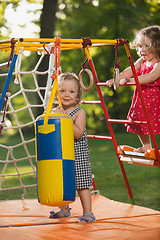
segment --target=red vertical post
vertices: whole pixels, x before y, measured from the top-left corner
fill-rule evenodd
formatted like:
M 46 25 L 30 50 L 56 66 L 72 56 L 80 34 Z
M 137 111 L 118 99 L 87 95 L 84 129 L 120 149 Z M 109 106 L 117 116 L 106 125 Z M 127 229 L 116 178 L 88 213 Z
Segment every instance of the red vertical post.
M 155 148 L 156 157 L 157 157 L 159 164 L 160 162 L 160 155 L 157 143 L 155 137 L 153 129 L 150 118 L 147 107 L 146 106 L 143 95 L 139 81 L 137 75 L 135 68 L 134 63 L 132 59 L 131 53 L 127 42 L 126 41 L 125 46 L 126 50 L 129 60 L 132 70 L 133 74 L 135 80 L 139 95 L 142 105 L 146 119 L 149 129 L 150 133 L 154 148 Z
M 99 97 L 101 101 L 101 103 L 105 116 L 106 121 L 112 138 L 113 143 L 116 153 L 119 163 L 123 176 L 128 193 L 129 196 L 131 200 L 132 204 L 134 204 L 133 196 L 131 190 L 126 173 L 123 164 L 121 160 L 120 162 L 120 158 L 118 154 L 117 153 L 117 144 L 114 133 L 112 127 L 111 123 L 108 121 L 109 119 L 108 111 L 107 110 L 103 97 L 100 87 L 96 84 L 99 82 L 98 79 L 94 65 L 90 54 L 88 48 L 85 48 L 86 52 L 89 62 L 93 75 Z

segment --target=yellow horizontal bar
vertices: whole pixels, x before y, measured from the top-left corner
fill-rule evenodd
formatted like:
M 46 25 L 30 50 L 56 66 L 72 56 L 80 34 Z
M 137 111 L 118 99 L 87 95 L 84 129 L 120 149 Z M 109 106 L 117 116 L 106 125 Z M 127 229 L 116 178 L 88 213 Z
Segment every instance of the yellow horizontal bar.
M 55 42 L 55 38 L 23 38 L 23 42 Z
M 56 39 L 55 38 L 23 38 L 23 42 L 54 42 L 52 43 L 56 42 Z M 62 42 L 65 43 L 82 43 L 83 42 L 82 39 L 61 39 L 61 44 Z
M 30 47 L 25 47 L 23 51 L 45 51 L 43 47 L 43 50 L 42 48 Z
M 54 42 L 57 40 L 54 38 L 22 38 L 23 40 L 23 42 L 46 42 L 51 43 L 49 42 Z M 113 40 L 99 39 L 90 39 L 92 43 L 105 43 L 116 44 L 117 42 L 117 40 Z M 61 43 L 81 43 L 84 41 L 81 39 L 61 39 Z M 3 43 L 10 43 L 10 40 L 2 40 L 1 42 L 0 40 L 0 44 Z M 19 40 L 17 39 L 12 40 L 16 42 Z
M 28 42 L 26 41 L 31 42 L 55 42 L 55 38 L 51 39 L 44 38 L 40 39 L 42 38 L 38 39 L 29 39 L 25 38 L 24 37 L 23 42 Z M 90 39 L 92 43 L 105 43 L 116 44 L 117 42 L 117 40 L 113 40 L 97 39 Z M 84 41 L 81 39 L 61 39 L 61 43 L 81 43 Z
M 82 45 L 75 44 L 74 46 L 70 44 L 66 46 L 61 45 L 61 50 L 63 50 L 61 51 L 66 50 L 81 49 L 82 47 Z M 30 46 L 24 47 L 23 44 L 22 45 L 24 48 L 23 52 L 24 51 L 45 51 L 43 47 L 42 46 L 40 47 L 32 47 L 32 45 Z M 11 50 L 10 46 L 6 47 L 5 46 L 1 47 L 0 45 L 0 50 Z M 101 45 L 97 45 L 87 46 L 90 48 L 104 46 L 106 46 L 106 44 L 99 44 Z
M 8 46 L 9 47 L 5 46 L 1 47 L 0 45 L 0 50 L 8 49 L 12 49 Z
M 10 48 L 11 44 L 12 43 L 2 43 L 1 45 L 0 43 L 0 47 L 5 46 L 9 46 Z
M 28 43 L 22 42 L 22 46 L 25 47 L 30 47 L 28 46 L 33 47 L 43 47 L 43 44 L 39 43 Z M 47 44 L 46 45 L 47 47 Z
M 2 40 L 1 39 L 0 44 L 7 44 L 7 43 L 11 44 L 11 39 L 9 40 L 10 39 L 6 40 Z M 12 41 L 14 43 L 18 41 L 18 39 L 13 38 Z
M 79 49 L 83 47 L 82 44 L 61 44 L 61 49 L 64 49 L 62 48 L 67 49 Z M 27 48 L 31 47 L 35 47 L 44 49 L 43 46 L 43 44 L 38 44 L 34 43 L 36 44 L 30 43 L 32 44 L 22 43 L 23 48 L 24 47 L 29 47 Z M 95 45 L 95 44 L 87 47 L 93 47 L 104 46 L 108 44 L 101 44 Z M 46 47 L 49 45 L 47 44 L 44 46 Z M 113 43 L 112 45 L 114 45 Z
M 25 51 L 42 51 L 44 48 L 43 49 L 43 44 L 46 43 L 45 46 L 46 48 L 48 45 L 48 43 L 55 42 L 55 38 L 51 39 L 52 38 L 24 38 L 22 42 L 21 41 L 21 46 L 23 46 Z M 82 49 L 80 48 L 84 47 L 82 45 L 82 39 L 61 39 L 61 50 Z M 91 46 L 87 46 L 88 48 L 95 47 L 111 45 L 115 45 L 119 40 L 114 40 L 96 39 L 91 40 L 92 44 Z M 11 44 L 12 43 L 8 40 L 4 41 L 0 41 L 0 50 L 6 50 L 10 49 Z M 18 41 L 17 39 L 14 39 L 15 45 L 15 47 L 17 47 Z M 40 49 L 41 47 L 41 50 Z

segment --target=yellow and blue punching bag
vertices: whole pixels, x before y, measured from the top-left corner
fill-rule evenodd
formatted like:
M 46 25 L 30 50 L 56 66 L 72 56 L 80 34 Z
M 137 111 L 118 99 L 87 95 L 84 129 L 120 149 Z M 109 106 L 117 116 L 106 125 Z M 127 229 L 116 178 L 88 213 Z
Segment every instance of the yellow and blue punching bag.
M 75 186 L 75 166 L 74 143 L 73 120 L 69 116 L 65 114 L 59 113 L 50 113 L 48 118 L 47 125 L 44 121 L 45 115 L 39 116 L 36 121 L 36 148 L 37 170 L 37 190 L 38 200 L 41 204 L 51 206 L 62 206 L 71 203 L 75 200 L 76 191 Z

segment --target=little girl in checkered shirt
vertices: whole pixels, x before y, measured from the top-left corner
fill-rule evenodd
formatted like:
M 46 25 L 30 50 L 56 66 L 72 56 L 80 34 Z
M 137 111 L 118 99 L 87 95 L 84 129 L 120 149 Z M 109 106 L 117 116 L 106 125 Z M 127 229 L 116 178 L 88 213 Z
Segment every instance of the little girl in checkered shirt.
M 68 114 L 73 120 L 74 136 L 75 158 L 75 169 L 76 185 L 76 189 L 80 198 L 83 210 L 83 214 L 82 217 L 79 217 L 80 222 L 91 222 L 95 221 L 95 217 L 92 211 L 92 201 L 90 189 L 89 189 L 92 185 L 92 176 L 89 157 L 89 152 L 87 139 L 86 124 L 86 118 L 84 110 L 79 107 L 78 106 L 82 98 L 82 91 L 80 85 L 79 78 L 75 74 L 71 73 L 64 73 L 59 76 L 59 89 L 62 105 L 57 107 L 52 110 L 52 112 L 56 112 Z M 71 212 L 69 205 L 61 206 L 58 212 L 51 211 L 49 218 L 60 218 L 69 217 L 71 214 Z

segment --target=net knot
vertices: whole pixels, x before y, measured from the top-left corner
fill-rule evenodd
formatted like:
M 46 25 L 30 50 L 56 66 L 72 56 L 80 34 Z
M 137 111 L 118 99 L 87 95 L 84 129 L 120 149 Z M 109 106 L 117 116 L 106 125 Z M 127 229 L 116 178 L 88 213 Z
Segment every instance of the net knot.
M 54 72 L 51 77 L 54 81 L 55 80 L 57 76 L 56 72 L 55 74 Z

